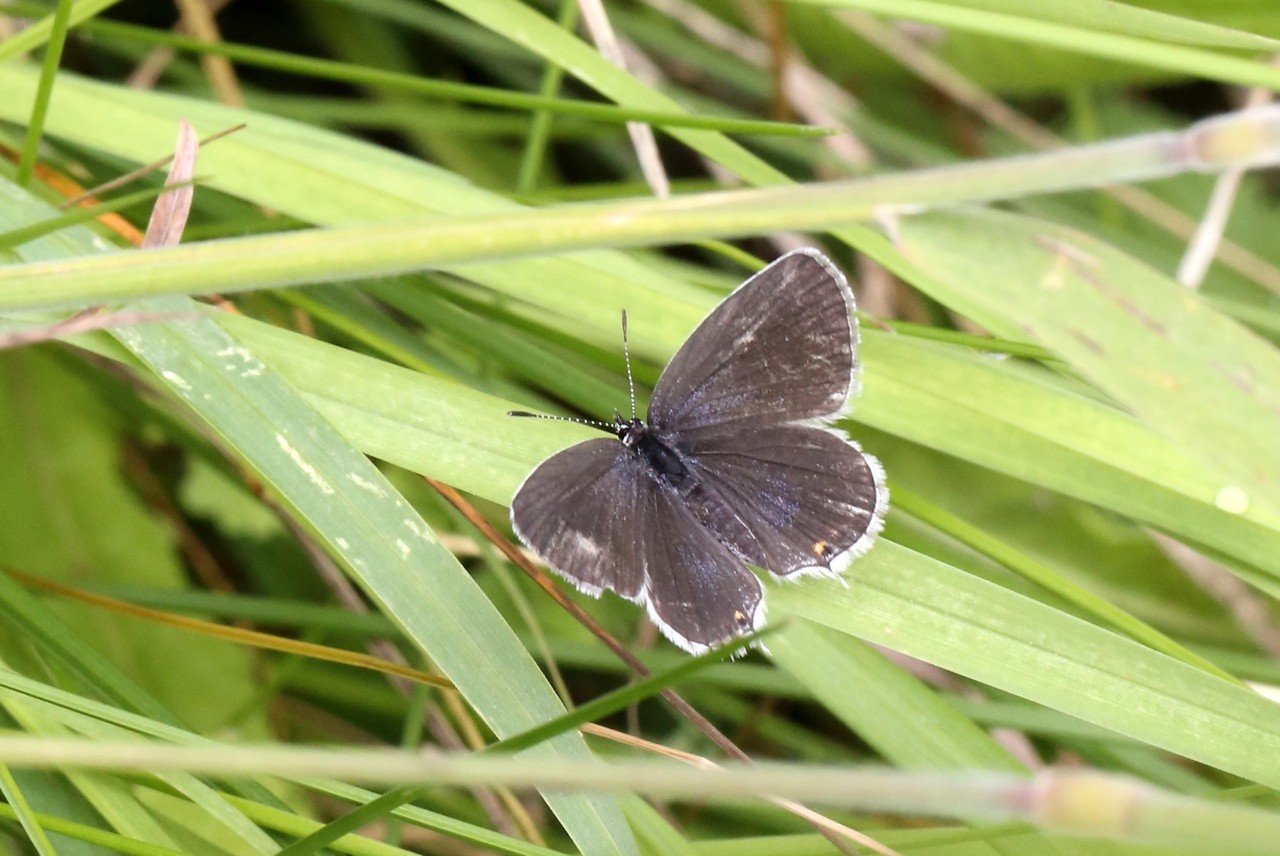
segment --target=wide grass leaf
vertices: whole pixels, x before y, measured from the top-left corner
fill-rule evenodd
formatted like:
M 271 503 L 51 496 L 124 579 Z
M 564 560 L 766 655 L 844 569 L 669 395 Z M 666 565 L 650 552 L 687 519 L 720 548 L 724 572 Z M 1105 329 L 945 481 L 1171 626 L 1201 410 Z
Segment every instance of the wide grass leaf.
M 1043 221 L 990 210 L 969 209 L 902 220 L 901 246 L 928 276 L 936 298 L 980 306 L 983 313 L 1055 352 L 1136 416 L 1202 464 L 1215 480 L 1215 505 L 1230 514 L 1250 514 L 1275 529 L 1280 525 L 1280 350 L 1166 276 L 1086 234 Z M 1001 259 L 996 268 L 988 260 Z
M 1117 408 L 1068 385 L 1047 370 L 1029 368 L 960 348 L 867 330 L 861 351 L 867 367 L 862 398 L 856 403 L 855 418 L 873 427 L 1004 473 L 1097 504 L 1242 559 L 1273 574 L 1280 574 L 1280 527 L 1273 516 L 1256 507 L 1240 513 L 1218 505 L 1224 481 L 1188 449 Z M 958 270 L 949 284 L 975 293 Z M 1004 274 L 994 270 L 987 272 L 985 284 Z
M 768 594 L 773 615 L 792 614 L 902 652 L 1097 725 L 1270 787 L 1280 786 L 1280 708 L 1247 688 L 1221 679 L 1092 624 L 884 540 L 848 572 L 848 588 L 835 581 L 808 581 L 803 585 L 772 585 Z

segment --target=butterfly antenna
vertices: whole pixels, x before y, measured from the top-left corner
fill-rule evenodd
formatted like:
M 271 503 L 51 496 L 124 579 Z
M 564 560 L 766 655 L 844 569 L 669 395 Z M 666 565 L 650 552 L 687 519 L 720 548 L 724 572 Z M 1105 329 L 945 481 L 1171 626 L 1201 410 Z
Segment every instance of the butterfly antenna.
M 624 308 L 621 313 L 622 337 L 624 353 L 624 357 L 627 373 L 631 410 L 631 416 L 633 420 L 637 418 L 637 412 L 635 390 L 632 373 L 630 358 L 629 356 L 627 314 Z
M 507 416 L 526 418 L 531 418 L 544 419 L 556 421 L 566 421 L 600 428 L 611 433 L 615 431 L 615 426 L 610 423 L 582 418 L 553 415 L 539 414 L 530 412 L 513 410 L 507 412 Z

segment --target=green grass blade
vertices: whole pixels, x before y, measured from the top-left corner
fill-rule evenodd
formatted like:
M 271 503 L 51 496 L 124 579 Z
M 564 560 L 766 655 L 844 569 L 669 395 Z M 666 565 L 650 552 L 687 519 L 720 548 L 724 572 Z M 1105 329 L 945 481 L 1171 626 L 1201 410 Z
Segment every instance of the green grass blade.
M 1107 507 L 1280 574 L 1280 529 L 1256 508 L 1237 515 L 1215 505 L 1219 484 L 1209 470 L 1176 445 L 1124 413 L 1058 383 L 1051 375 L 945 346 L 867 330 L 860 350 L 867 366 L 861 399 L 854 406 L 857 420 L 887 432 L 1031 482 Z M 947 300 L 949 293 L 933 292 L 935 296 Z
M 805 620 L 795 620 L 769 644 L 773 661 L 805 684 L 822 703 L 896 767 L 923 769 L 974 768 L 1015 772 L 1024 769 L 983 730 L 930 689 L 864 643 Z
M 1273 528 L 1280 528 L 1280 394 L 1280 353 L 1273 345 L 1210 307 L 1201 297 L 1106 244 L 1074 231 L 1033 219 L 989 211 L 968 211 L 913 218 L 902 222 L 901 242 L 919 266 L 946 290 L 933 296 L 982 307 L 982 311 L 1052 350 L 1161 434 L 1204 464 L 1215 481 L 1214 502 L 1224 513 L 1241 515 L 1253 511 Z M 995 276 L 985 262 L 988 257 L 1000 257 L 1003 265 Z
M 561 712 L 560 702 L 505 623 L 462 568 L 372 464 L 315 415 L 302 398 L 246 348 L 211 321 L 118 330 L 118 337 L 206 420 L 253 466 L 263 479 L 351 569 L 356 579 L 419 647 L 431 657 L 499 736 L 520 731 Z M 604 798 L 573 794 L 547 794 L 547 801 L 582 848 L 625 853 L 635 849 L 616 805 Z M 585 757 L 590 753 L 577 735 L 563 735 L 533 751 L 549 757 Z M 157 300 L 154 308 L 191 310 L 187 301 Z
M 57 852 L 48 838 L 39 818 L 32 810 L 13 775 L 6 766 L 0 764 L 0 792 L 4 797 L 4 801 L 8 803 L 26 835 L 28 842 L 39 856 L 56 856 Z
M 17 170 L 16 183 L 24 187 L 28 185 L 32 177 L 43 127 L 68 30 L 73 3 L 69 0 L 58 0 L 51 24 L 41 72 L 40 82 L 27 123 L 26 132 Z
M 1009 39 L 1019 43 L 1067 50 L 1137 65 L 1249 86 L 1259 86 L 1271 89 L 1280 88 L 1280 71 L 1264 62 L 1188 47 L 1023 17 L 958 7 L 954 4 L 933 2 L 929 0 L 788 0 L 797 3 L 852 9 L 921 21 L 945 27 Z
M 225 42 L 209 42 L 186 36 L 118 22 L 98 21 L 86 25 L 85 29 L 109 36 L 134 40 L 228 58 L 244 65 L 257 66 L 319 79 L 391 88 L 454 101 L 530 111 L 542 111 L 617 123 L 640 121 L 664 128 L 692 128 L 747 135 L 818 136 L 830 133 L 829 129 L 771 121 L 690 115 L 675 111 L 634 109 L 592 102 L 525 94 L 515 91 L 423 77 Z
M 916 517 L 1040 586 L 1114 629 L 1152 648 L 1225 680 L 1234 681 L 1234 677 L 1199 655 L 1085 588 L 1063 577 L 1039 562 L 991 536 L 981 529 L 909 492 L 895 487 L 894 506 L 897 511 Z
M 86 208 L 77 207 L 65 213 L 21 227 L 0 232 L 0 249 L 8 249 L 71 226 L 89 222 L 107 213 L 116 212 L 153 199 L 165 192 L 189 183 L 184 182 L 157 188 L 143 190 L 117 197 Z
M 1148 39 L 1214 47 L 1261 51 L 1276 50 L 1275 40 L 1259 34 L 1209 23 L 1191 18 L 1133 5 L 1097 0 L 1081 0 L 1068 4 L 1059 3 L 1054 0 L 957 0 L 952 6 L 1008 15 L 1033 21 L 1049 21 L 1081 28 L 1134 36 Z
M 848 589 L 837 583 L 815 582 L 800 586 L 771 586 L 768 596 L 773 610 L 804 618 L 899 651 L 1122 734 L 1271 787 L 1280 786 L 1280 708 L 1247 689 L 1222 680 L 1110 632 L 886 541 L 851 568 Z
M 773 632 L 774 628 L 768 628 L 736 639 L 725 645 L 691 658 L 669 669 L 651 675 L 577 707 L 559 718 L 486 747 L 487 752 L 516 752 L 535 745 L 557 734 L 604 717 L 638 703 L 745 649 Z

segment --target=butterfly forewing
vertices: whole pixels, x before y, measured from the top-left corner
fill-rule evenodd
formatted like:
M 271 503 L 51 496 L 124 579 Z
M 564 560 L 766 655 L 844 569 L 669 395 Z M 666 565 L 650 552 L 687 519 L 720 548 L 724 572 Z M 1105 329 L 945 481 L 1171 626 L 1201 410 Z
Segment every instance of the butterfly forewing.
M 646 507 L 641 497 L 654 488 L 639 462 L 617 440 L 600 438 L 580 443 L 549 458 L 531 473 L 517 491 L 511 507 L 512 524 L 519 538 L 578 588 L 594 595 L 607 588 L 631 600 L 639 600 L 645 585 L 645 571 L 635 557 L 636 545 L 650 536 L 645 528 Z
M 655 387 L 649 411 L 649 424 L 665 432 L 685 432 L 745 423 L 765 424 L 834 416 L 844 408 L 855 379 L 855 329 L 851 315 L 852 296 L 842 275 L 815 250 L 800 250 L 782 257 L 740 286 L 703 321 L 668 364 Z

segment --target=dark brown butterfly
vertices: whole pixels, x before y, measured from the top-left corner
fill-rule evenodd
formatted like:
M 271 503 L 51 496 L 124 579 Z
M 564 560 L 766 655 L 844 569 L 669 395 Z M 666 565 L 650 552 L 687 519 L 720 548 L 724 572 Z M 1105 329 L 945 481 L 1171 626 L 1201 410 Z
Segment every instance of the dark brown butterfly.
M 880 463 L 827 424 L 844 412 L 858 385 L 857 328 L 852 294 L 843 275 L 818 250 L 802 249 L 783 256 L 735 289 L 696 329 L 666 367 L 655 387 L 646 421 L 615 415 L 614 423 L 592 423 L 617 436 L 581 442 L 547 459 L 524 480 L 511 505 L 511 522 L 519 538 L 578 589 L 597 597 L 604 588 L 645 606 L 651 619 L 673 643 L 694 654 L 764 626 L 763 587 L 745 562 L 788 580 L 807 574 L 836 575 L 867 550 L 882 527 L 889 497 Z

